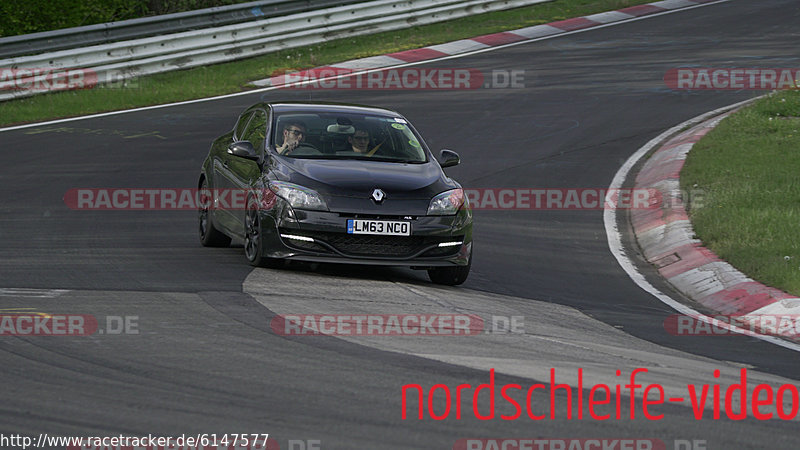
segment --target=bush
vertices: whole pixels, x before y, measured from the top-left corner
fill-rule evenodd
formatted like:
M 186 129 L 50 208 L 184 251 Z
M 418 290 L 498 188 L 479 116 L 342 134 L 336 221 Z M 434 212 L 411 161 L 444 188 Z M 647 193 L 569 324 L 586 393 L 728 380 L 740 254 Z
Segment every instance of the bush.
M 186 11 L 245 2 L 250 0 L 1 0 L 0 5 L 0 36 L 9 36 L 124 20 L 155 15 Z
M 173 13 L 213 7 L 241 3 L 253 0 L 148 0 L 149 15 L 155 15 Z

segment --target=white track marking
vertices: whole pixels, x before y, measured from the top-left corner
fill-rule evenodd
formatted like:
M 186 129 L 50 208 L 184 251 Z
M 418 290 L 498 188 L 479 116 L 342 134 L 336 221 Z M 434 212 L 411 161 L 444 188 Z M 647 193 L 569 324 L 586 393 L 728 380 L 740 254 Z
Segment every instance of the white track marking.
M 69 291 L 70 290 L 58 289 L 41 289 L 19 288 L 0 288 L 0 297 L 12 297 L 35 298 L 56 298 Z
M 604 211 L 604 223 L 610 250 L 620 265 L 634 282 L 641 288 L 680 313 L 727 330 L 754 337 L 791 350 L 800 351 L 800 345 L 771 336 L 755 334 L 748 330 L 716 320 L 697 311 L 675 300 L 652 285 L 645 278 L 636 268 L 634 264 L 627 256 L 622 244 L 622 237 L 617 225 L 617 217 L 616 210 L 607 208 Z M 664 142 L 670 137 L 686 128 L 700 123 L 710 118 L 753 101 L 749 100 L 709 112 L 678 125 L 668 130 L 649 142 L 630 157 L 617 172 L 609 187 L 609 192 L 613 189 L 621 189 L 632 167 L 653 149 Z

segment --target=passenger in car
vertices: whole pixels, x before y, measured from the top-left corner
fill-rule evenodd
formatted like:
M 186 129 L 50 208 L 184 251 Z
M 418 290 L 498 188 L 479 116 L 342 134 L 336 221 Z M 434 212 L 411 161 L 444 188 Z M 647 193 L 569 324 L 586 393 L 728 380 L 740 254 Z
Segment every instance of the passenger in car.
M 348 137 L 348 141 L 350 144 L 353 152 L 360 153 L 369 153 L 370 135 L 368 130 L 364 128 L 356 127 L 354 132 L 352 136 Z

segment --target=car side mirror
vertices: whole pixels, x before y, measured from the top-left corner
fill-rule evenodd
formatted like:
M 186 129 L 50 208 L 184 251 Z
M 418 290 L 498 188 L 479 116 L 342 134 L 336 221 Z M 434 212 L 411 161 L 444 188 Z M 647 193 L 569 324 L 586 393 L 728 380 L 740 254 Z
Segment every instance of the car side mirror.
M 442 168 L 454 166 L 460 164 L 460 159 L 459 155 L 455 152 L 451 150 L 445 149 L 441 149 L 438 160 Z
M 255 161 L 259 161 L 259 156 L 258 156 L 252 143 L 248 141 L 237 141 L 229 145 L 227 152 L 232 155 L 248 159 Z

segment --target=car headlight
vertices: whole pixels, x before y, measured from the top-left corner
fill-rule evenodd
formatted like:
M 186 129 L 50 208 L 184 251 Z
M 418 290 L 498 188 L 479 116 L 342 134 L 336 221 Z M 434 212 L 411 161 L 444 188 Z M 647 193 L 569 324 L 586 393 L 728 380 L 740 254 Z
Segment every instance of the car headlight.
M 298 185 L 292 183 L 276 181 L 269 182 L 270 189 L 276 194 L 284 199 L 294 208 L 299 209 L 328 211 L 328 207 L 319 194 L 314 190 Z
M 429 215 L 453 215 L 457 213 L 460 208 L 464 205 L 465 199 L 463 189 L 459 188 L 443 192 L 437 195 L 431 200 L 427 213 Z

